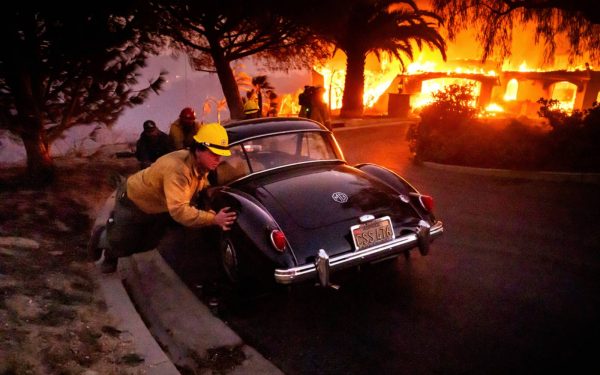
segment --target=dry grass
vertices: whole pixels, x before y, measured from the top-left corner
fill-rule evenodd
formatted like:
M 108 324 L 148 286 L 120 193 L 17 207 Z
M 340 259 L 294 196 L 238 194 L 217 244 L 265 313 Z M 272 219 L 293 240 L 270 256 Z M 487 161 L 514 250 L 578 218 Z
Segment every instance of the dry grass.
M 49 187 L 42 189 L 27 188 L 21 181 L 22 168 L 0 168 L 0 323 L 0 374 L 82 374 L 137 374 L 142 372 L 137 367 L 142 359 L 133 349 L 133 343 L 113 327 L 113 318 L 108 314 L 91 272 L 94 266 L 87 258 L 86 249 L 92 218 L 112 189 L 109 180 L 114 173 L 128 174 L 138 167 L 135 159 L 120 159 L 99 156 L 89 159 L 56 159 L 57 172 L 56 181 Z

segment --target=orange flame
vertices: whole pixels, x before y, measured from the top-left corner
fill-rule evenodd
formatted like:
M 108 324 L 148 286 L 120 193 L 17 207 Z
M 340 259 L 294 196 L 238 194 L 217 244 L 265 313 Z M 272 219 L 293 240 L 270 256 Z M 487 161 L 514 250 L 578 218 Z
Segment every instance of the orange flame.
M 425 48 L 418 53 L 413 61 L 403 70 L 399 61 L 392 56 L 384 55 L 381 60 L 369 54 L 365 68 L 363 103 L 366 109 L 379 108 L 376 104 L 381 103 L 380 99 L 384 94 L 399 92 L 392 84 L 399 75 L 411 75 L 431 72 L 448 73 L 445 77 L 424 80 L 418 93 L 411 92 L 411 108 L 415 109 L 430 103 L 433 99 L 432 94 L 448 85 L 475 83 L 473 94 L 477 99 L 481 94 L 481 83 L 463 76 L 470 74 L 475 74 L 501 78 L 507 72 L 580 71 L 588 70 L 592 67 L 583 63 L 569 64 L 566 55 L 558 55 L 552 64 L 545 63 L 543 59 L 542 46 L 532 46 L 529 38 L 519 38 L 514 41 L 511 58 L 501 62 L 490 60 L 484 64 L 480 62 L 481 49 L 475 44 L 474 30 L 459 35 L 455 42 L 448 45 L 448 61 L 443 61 L 439 53 Z M 511 78 L 501 88 L 493 87 L 493 96 L 484 110 L 486 116 L 508 111 L 525 114 L 540 96 L 539 89 L 534 84 Z M 315 66 L 314 70 L 321 74 L 323 81 L 319 83 L 325 87 L 324 99 L 333 110 L 341 108 L 346 73 L 345 68 L 346 59 L 344 54 L 338 51 L 334 57 L 322 65 Z M 577 87 L 569 82 L 558 82 L 553 85 L 550 91 L 551 99 L 559 100 L 559 108 L 569 112 L 575 107 Z M 534 35 L 526 26 L 522 28 L 522 33 Z
M 364 106 L 368 108 L 373 107 L 382 94 L 386 93 L 390 85 L 400 72 L 400 61 L 384 53 L 378 61 L 375 56 L 368 55 L 364 73 L 365 77 L 363 99 Z M 342 105 L 342 100 L 345 84 L 346 71 L 343 65 L 345 62 L 345 57 L 342 52 L 337 52 L 333 59 L 322 65 L 317 65 L 312 68 L 323 77 L 323 85 L 325 89 L 324 98 L 326 102 L 331 104 L 331 109 L 339 109 Z

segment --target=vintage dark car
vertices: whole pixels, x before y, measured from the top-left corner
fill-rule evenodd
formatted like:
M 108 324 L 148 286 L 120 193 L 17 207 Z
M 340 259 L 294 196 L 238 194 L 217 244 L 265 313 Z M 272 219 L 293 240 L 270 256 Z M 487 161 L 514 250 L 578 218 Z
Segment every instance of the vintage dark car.
M 390 259 L 417 248 L 421 255 L 427 255 L 432 241 L 443 233 L 443 224 L 433 214 L 433 197 L 420 193 L 404 179 L 385 167 L 373 164 L 348 165 L 339 146 L 332 133 L 324 126 L 311 120 L 296 118 L 261 118 L 224 124 L 229 136 L 231 156 L 224 158 L 210 177 L 214 186 L 209 194 L 199 201 L 216 211 L 230 206 L 239 216 L 229 232 L 213 231 L 210 239 L 201 238 L 202 245 L 217 248 L 225 276 L 233 285 L 244 286 L 268 283 L 292 284 L 313 280 L 324 286 L 332 286 L 329 275 L 340 270 Z M 101 248 L 108 246 L 104 229 L 114 204 L 114 192 L 98 216 L 92 232 L 89 251 L 97 260 Z M 185 256 L 181 248 L 174 252 L 179 256 Z
M 230 207 L 238 213 L 238 218 L 231 231 L 224 232 L 220 241 L 221 261 L 227 276 L 232 283 L 266 279 L 281 284 L 292 284 L 314 279 L 324 286 L 331 286 L 330 275 L 339 270 L 392 258 L 417 248 L 421 255 L 428 254 L 431 242 L 443 233 L 443 223 L 434 216 L 432 197 L 421 194 L 403 178 L 385 167 L 373 164 L 348 165 L 333 134 L 320 124 L 310 120 L 295 118 L 264 118 L 236 122 L 225 125 L 229 136 L 231 156 L 222 158 L 214 177 L 217 186 L 222 185 L 211 197 L 211 204 L 214 209 Z

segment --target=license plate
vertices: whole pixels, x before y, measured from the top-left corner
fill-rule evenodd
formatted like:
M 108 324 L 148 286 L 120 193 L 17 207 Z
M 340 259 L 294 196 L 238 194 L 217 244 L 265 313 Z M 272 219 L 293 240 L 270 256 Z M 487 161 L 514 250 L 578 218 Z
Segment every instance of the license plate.
M 390 218 L 388 216 L 380 218 L 364 223 L 355 225 L 350 228 L 354 242 L 355 248 L 358 251 L 383 243 L 389 242 L 395 238 Z

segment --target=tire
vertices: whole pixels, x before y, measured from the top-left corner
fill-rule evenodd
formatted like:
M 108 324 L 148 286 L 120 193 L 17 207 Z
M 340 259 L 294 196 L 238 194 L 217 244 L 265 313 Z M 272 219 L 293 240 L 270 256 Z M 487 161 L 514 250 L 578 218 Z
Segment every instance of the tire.
M 243 244 L 236 245 L 226 234 L 221 240 L 220 247 L 220 255 L 222 268 L 225 280 L 232 292 L 246 296 L 253 296 L 264 292 L 273 287 L 274 283 L 270 283 L 260 278 L 260 275 L 255 274 L 256 269 L 250 266 L 244 252 L 246 248 L 242 248 Z
M 229 237 L 224 237 L 221 242 L 220 247 L 221 265 L 222 263 L 223 270 L 228 281 L 234 286 L 239 285 L 241 277 L 240 274 L 239 253 L 235 246 Z

